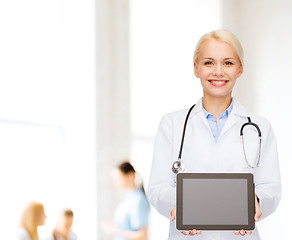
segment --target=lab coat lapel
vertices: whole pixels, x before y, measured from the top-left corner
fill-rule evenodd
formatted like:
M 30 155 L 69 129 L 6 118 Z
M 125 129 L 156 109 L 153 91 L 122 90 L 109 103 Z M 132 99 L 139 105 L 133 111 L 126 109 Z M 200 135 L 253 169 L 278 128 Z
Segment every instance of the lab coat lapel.
M 241 117 L 246 117 L 246 118 L 250 116 L 249 114 L 239 102 L 235 99 L 234 100 L 234 104 L 233 109 L 228 118 L 218 139 L 218 142 L 222 135 L 224 135 L 238 120 L 238 116 Z
M 198 115 L 201 119 L 207 128 L 209 129 L 210 133 L 212 136 L 213 138 L 213 135 L 207 119 L 202 109 L 202 97 L 196 104 L 196 105 L 191 113 L 190 118 L 191 118 L 196 115 Z
M 225 134 L 225 132 L 227 132 L 237 121 L 238 120 L 233 111 L 232 111 L 230 115 L 227 119 L 225 124 L 219 137 L 217 141 L 220 141 L 218 140 L 222 137 L 221 136 Z

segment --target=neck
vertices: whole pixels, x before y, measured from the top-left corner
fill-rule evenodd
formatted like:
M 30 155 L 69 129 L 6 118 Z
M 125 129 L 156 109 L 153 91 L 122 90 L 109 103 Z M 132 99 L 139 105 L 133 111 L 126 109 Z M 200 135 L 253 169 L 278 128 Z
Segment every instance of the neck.
M 56 230 L 57 233 L 61 235 L 62 235 L 63 238 L 67 238 L 68 234 L 70 230 L 69 228 L 69 230 L 64 228 L 57 227 Z
M 132 190 L 131 191 L 136 189 L 137 187 L 135 183 L 136 182 L 132 182 L 132 184 L 131 182 L 127 188 L 128 190 Z
M 203 100 L 203 106 L 206 111 L 214 115 L 217 123 L 218 116 L 219 117 L 230 105 L 232 100 L 231 98 L 231 94 L 227 96 L 221 97 L 213 97 L 208 95 L 204 93 Z

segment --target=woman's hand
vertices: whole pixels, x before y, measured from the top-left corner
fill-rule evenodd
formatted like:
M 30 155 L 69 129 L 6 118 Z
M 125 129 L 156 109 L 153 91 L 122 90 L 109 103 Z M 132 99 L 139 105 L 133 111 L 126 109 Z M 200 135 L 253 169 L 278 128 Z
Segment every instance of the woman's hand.
M 260 209 L 259 203 L 258 202 L 258 198 L 256 194 L 255 197 L 255 214 L 254 219 L 256 223 L 262 215 L 262 213 Z M 252 231 L 249 231 L 242 230 L 238 231 L 234 231 L 235 236 L 236 235 L 240 235 L 239 234 L 242 236 L 246 235 L 244 234 L 250 234 L 248 235 L 252 234 Z
M 248 235 L 252 234 L 252 231 L 249 231 L 241 230 L 239 231 L 234 231 L 235 236 L 236 235 L 240 235 L 239 234 L 242 236 L 246 235 L 247 233 Z
M 176 219 L 176 205 L 172 210 L 170 214 L 171 215 L 171 219 L 170 220 L 172 221 Z
M 112 235 L 116 233 L 117 230 L 114 225 L 112 221 L 109 220 L 104 222 L 103 221 L 102 226 L 103 230 L 108 234 Z
M 201 231 L 197 231 L 196 229 L 192 229 L 194 230 L 180 232 L 183 234 L 186 235 L 201 235 Z M 171 216 L 170 220 L 173 221 L 176 219 L 176 205 L 172 210 L 170 214 Z

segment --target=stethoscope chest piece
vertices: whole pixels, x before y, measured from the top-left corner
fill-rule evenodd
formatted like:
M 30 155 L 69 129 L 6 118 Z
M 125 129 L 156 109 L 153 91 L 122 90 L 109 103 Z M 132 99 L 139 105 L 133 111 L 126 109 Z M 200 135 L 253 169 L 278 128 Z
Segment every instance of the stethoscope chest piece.
M 182 162 L 179 160 L 178 160 L 174 162 L 173 161 L 172 168 L 173 173 L 177 174 L 183 172 L 184 170 L 184 166 L 183 162 Z

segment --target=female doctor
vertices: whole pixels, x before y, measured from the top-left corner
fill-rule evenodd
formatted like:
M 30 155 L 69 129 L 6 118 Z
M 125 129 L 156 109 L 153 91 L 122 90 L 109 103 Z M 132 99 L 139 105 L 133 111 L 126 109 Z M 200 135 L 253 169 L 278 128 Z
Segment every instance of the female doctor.
M 203 98 L 199 100 L 191 111 L 187 123 L 181 160 L 184 165 L 184 172 L 249 172 L 254 174 L 256 199 L 255 204 L 255 221 L 265 218 L 275 211 L 281 196 L 281 186 L 277 150 L 275 137 L 269 122 L 263 118 L 248 112 L 232 95 L 232 91 L 237 79 L 243 73 L 243 50 L 237 38 L 230 32 L 223 30 L 206 33 L 199 41 L 194 52 L 194 74 L 200 79 L 203 90 Z M 168 114 L 161 119 L 156 139 L 148 192 L 150 202 L 162 215 L 170 219 L 169 238 L 177 240 L 198 237 L 202 240 L 228 240 L 240 238 L 243 236 L 247 239 L 260 240 L 258 230 L 248 231 L 241 229 L 237 231 L 202 231 L 196 230 L 180 232 L 175 228 L 175 203 L 176 174 L 172 169 L 172 165 L 178 158 L 185 119 L 189 108 Z M 243 131 L 244 147 L 240 137 L 241 126 L 250 121 L 256 125 L 249 124 L 245 126 Z M 261 134 L 261 145 L 259 141 L 259 130 Z

